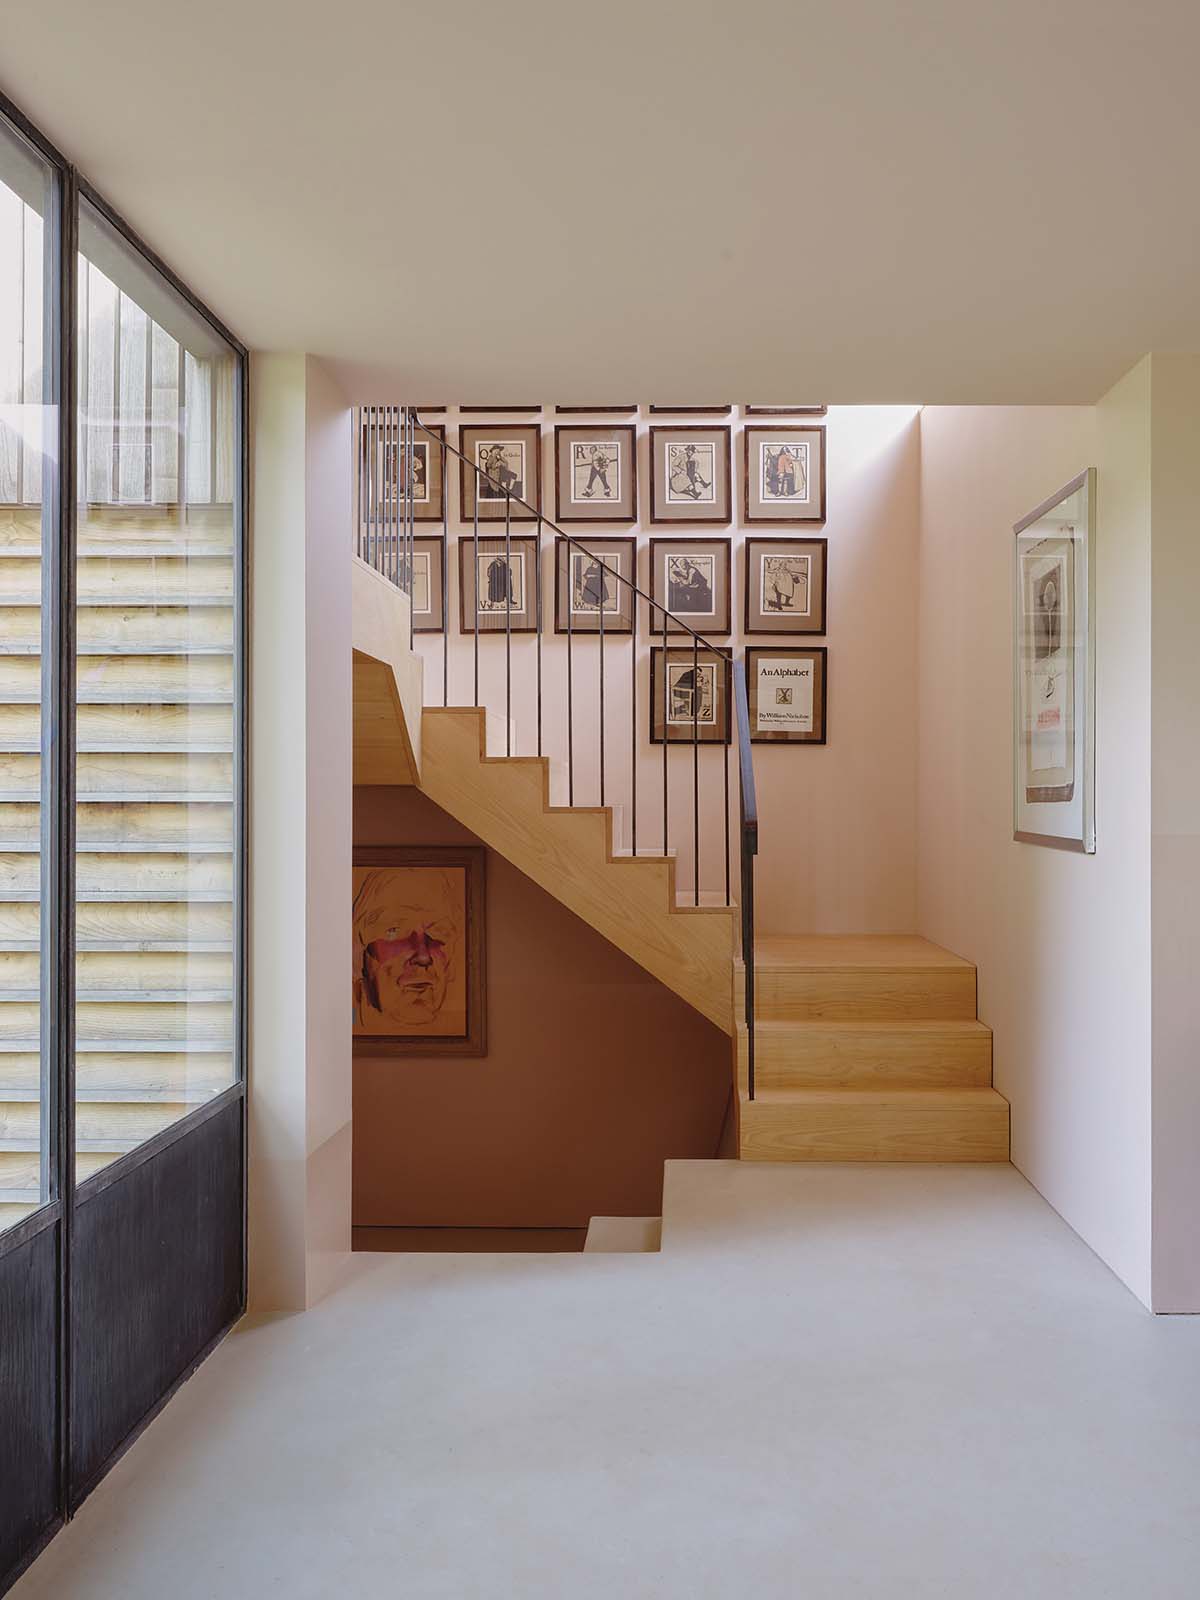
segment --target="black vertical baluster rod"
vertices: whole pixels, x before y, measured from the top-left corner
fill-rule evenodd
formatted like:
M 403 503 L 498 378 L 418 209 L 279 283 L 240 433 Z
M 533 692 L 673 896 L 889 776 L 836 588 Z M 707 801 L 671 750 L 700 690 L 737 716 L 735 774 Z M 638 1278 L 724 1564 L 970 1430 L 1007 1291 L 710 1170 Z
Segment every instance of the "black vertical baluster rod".
M 401 441 L 395 437 L 396 409 L 388 405 L 383 408 L 383 468 L 382 479 L 383 501 L 384 565 L 385 574 L 394 585 L 399 586 L 399 572 L 398 549 L 402 487 L 401 482 Z
M 513 583 L 512 578 L 511 545 L 511 493 L 506 485 L 505 518 L 505 573 L 506 595 L 505 622 L 506 688 L 505 717 L 506 755 L 511 757 L 511 683 L 512 675 L 511 652 Z
M 693 679 L 692 683 L 693 717 L 693 838 L 694 864 L 694 905 L 699 906 L 700 849 L 699 834 L 698 731 L 699 725 L 698 720 L 700 697 L 698 670 L 698 636 L 693 632 Z
M 741 937 L 745 987 L 745 1020 L 747 1035 L 747 1091 L 750 1101 L 755 1097 L 755 972 L 754 947 L 754 866 L 758 845 L 757 804 L 749 732 L 748 701 L 744 660 L 737 660 L 732 667 L 738 735 L 741 890 Z
M 663 853 L 665 858 L 669 853 L 669 842 L 668 753 L 669 710 L 668 693 L 669 666 L 668 657 L 668 614 L 666 608 L 662 607 L 662 699 L 663 720 L 662 733 L 663 839 Z
M 631 664 L 630 684 L 631 688 L 631 854 L 636 860 L 637 852 L 637 640 L 636 618 L 637 604 L 635 593 L 631 590 L 629 594 L 629 605 L 631 620 L 630 636 Z
M 542 517 L 538 515 L 535 536 L 535 591 L 536 613 L 536 714 L 537 756 L 542 756 L 542 726 L 543 716 L 542 693 L 542 654 L 543 612 L 542 571 Z
M 600 569 L 601 602 L 600 607 L 599 634 L 599 803 L 602 808 L 605 804 L 605 622 L 607 574 L 604 563 L 599 563 Z
M 408 467 L 409 493 L 408 498 L 406 569 L 406 585 L 410 598 L 409 648 L 413 649 L 415 632 L 414 591 L 416 503 L 415 498 L 415 470 L 416 412 L 409 406 L 406 410 L 409 436 Z M 426 477 L 427 481 L 431 454 L 427 449 L 427 462 Z
M 478 591 L 479 575 L 479 503 L 480 475 L 475 463 L 471 461 L 470 466 L 475 473 L 473 484 L 473 545 L 472 552 L 473 562 L 471 582 L 468 587 L 474 611 L 473 629 L 474 671 L 474 683 L 473 706 L 479 707 L 479 595 Z M 485 710 L 485 752 L 486 748 L 486 714 Z
M 730 818 L 729 768 L 730 752 L 730 745 L 726 744 L 722 750 L 724 818 L 725 907 L 731 906 Z M 730 678 L 733 673 L 730 667 Z
M 571 545 L 567 545 L 569 579 L 567 613 L 567 732 L 568 754 L 568 805 L 574 805 L 573 764 L 574 729 L 573 718 L 573 615 L 572 596 L 573 574 L 570 565 Z
M 442 505 L 442 539 L 440 580 L 441 584 L 443 677 L 443 706 L 448 706 L 448 643 L 450 628 L 448 614 L 448 497 L 446 441 L 444 425 L 441 443 L 441 466 L 440 489 Z

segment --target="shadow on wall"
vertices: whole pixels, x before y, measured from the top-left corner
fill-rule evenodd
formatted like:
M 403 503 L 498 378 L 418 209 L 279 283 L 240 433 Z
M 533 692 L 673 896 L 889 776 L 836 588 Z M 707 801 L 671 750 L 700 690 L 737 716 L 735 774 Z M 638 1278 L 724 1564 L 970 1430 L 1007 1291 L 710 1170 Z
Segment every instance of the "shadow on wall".
M 730 1041 L 725 1035 L 490 849 L 488 853 L 488 1056 L 481 1058 L 356 1058 L 354 1066 L 354 1221 L 356 1226 L 580 1228 L 594 1215 L 658 1215 L 665 1159 L 710 1158 L 718 1152 L 731 1093 Z M 415 789 L 374 787 L 355 790 L 354 837 L 356 845 L 479 843 L 475 837 Z

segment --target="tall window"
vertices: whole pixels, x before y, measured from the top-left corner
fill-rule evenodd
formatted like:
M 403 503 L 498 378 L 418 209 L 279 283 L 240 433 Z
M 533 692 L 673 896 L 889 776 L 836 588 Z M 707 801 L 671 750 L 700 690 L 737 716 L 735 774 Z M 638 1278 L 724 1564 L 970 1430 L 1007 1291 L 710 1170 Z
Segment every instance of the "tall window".
M 0 1230 L 18 1221 L 51 1197 L 49 1064 L 43 1062 L 42 985 L 43 850 L 42 751 L 50 720 L 43 693 L 43 552 L 53 550 L 57 535 L 57 412 L 54 374 L 56 343 L 52 317 L 55 295 L 47 290 L 53 252 L 47 249 L 47 220 L 55 217 L 57 179 L 50 166 L 6 123 L 0 120 Z
M 235 515 L 239 486 L 236 354 L 86 200 L 80 206 L 78 307 L 77 786 L 76 1172 L 81 1181 L 231 1085 L 236 1073 L 235 1021 L 237 650 Z

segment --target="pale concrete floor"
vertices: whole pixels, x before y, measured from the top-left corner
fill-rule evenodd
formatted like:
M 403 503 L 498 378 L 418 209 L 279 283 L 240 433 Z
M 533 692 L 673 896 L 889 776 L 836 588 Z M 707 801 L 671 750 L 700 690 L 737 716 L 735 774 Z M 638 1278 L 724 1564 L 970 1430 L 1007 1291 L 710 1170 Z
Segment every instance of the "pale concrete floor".
M 123 1461 L 13 1593 L 21 1600 L 218 1600 L 223 1597 L 612 1600 L 616 1597 L 1003 1600 L 1193 1600 L 1200 1591 L 1200 1319 L 1152 1318 L 1011 1168 L 760 1167 L 691 1161 L 669 1165 L 662 1254 L 376 1255 L 358 1258 L 351 1282 L 311 1314 L 249 1327 L 229 1339 Z

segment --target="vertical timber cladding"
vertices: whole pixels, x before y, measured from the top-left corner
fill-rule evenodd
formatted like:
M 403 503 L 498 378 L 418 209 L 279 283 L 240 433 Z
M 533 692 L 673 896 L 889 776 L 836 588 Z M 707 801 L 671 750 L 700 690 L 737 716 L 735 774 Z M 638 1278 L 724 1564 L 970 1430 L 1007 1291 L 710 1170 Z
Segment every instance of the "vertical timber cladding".
M 81 1193 L 73 1229 L 71 1407 L 72 1504 L 80 1503 L 115 1455 L 237 1317 L 241 1307 L 243 1264 L 243 1124 L 241 1096 L 234 1094 L 197 1126 L 192 1125 L 135 1165 Z
M 58 1521 L 58 1382 L 59 1352 L 58 1321 L 60 1224 L 56 1221 L 0 1254 L 0 1591 Z

